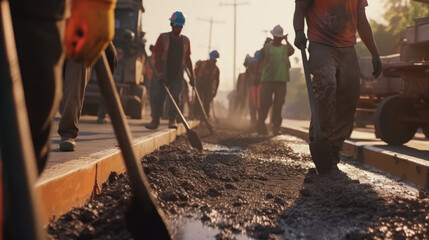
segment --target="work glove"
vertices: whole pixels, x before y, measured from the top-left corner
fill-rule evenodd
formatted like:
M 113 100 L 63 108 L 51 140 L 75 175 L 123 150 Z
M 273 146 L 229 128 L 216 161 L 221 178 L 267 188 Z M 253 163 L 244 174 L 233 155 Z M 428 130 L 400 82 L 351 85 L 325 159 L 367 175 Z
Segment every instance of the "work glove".
M 306 36 L 303 30 L 298 30 L 295 32 L 295 36 L 294 45 L 299 49 L 301 49 L 301 47 L 306 48 L 307 40 Z
M 93 66 L 96 61 L 99 57 L 101 52 L 106 48 L 111 40 L 113 40 L 114 32 L 114 9 L 116 4 L 116 0 L 73 0 L 71 12 L 71 16 L 67 21 L 65 39 L 67 57 L 78 62 L 83 62 L 88 67 Z
M 381 74 L 382 70 L 382 63 L 379 56 L 373 56 L 372 59 L 373 70 L 372 75 L 373 75 L 375 79 L 376 78 Z

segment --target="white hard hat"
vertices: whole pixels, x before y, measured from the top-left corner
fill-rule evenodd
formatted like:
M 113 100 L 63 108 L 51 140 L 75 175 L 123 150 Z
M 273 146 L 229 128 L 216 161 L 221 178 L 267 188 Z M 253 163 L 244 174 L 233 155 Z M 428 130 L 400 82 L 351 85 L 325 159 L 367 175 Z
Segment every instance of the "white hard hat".
M 273 29 L 273 30 L 270 31 L 273 36 L 276 37 L 282 38 L 284 37 L 283 33 L 283 29 L 280 25 L 276 25 Z

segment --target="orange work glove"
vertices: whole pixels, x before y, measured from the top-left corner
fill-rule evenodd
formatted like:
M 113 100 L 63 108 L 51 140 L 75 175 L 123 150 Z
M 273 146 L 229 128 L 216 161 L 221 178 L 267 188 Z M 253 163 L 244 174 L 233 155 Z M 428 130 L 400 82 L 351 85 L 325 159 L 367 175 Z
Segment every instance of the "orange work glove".
M 66 50 L 66 56 L 70 59 L 74 60 L 78 62 L 83 62 L 88 67 L 92 66 L 98 58 L 100 54 L 107 46 L 114 36 L 114 9 L 116 4 L 116 0 L 72 0 L 71 16 L 67 21 L 65 38 Z

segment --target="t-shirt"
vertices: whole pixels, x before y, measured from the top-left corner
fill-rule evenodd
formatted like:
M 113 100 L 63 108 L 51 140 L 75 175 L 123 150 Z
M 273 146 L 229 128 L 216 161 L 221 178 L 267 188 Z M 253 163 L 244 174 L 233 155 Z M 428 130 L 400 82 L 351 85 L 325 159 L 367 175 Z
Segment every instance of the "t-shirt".
M 289 67 L 290 65 L 289 60 L 288 49 L 285 45 L 275 46 L 270 44 L 266 44 L 263 50 L 264 52 L 264 63 L 262 73 L 262 82 L 285 82 L 289 81 Z
M 179 73 L 182 67 L 183 45 L 183 38 L 175 39 L 170 36 L 168 53 L 167 62 L 167 79 L 170 80 L 175 80 L 179 75 Z
M 308 38 L 310 41 L 317 42 L 337 47 L 343 47 L 354 46 L 356 43 L 356 38 L 357 12 L 364 9 L 368 4 L 366 0 L 295 0 L 298 2 L 305 2 L 311 5 L 308 8 L 306 17 L 308 29 Z

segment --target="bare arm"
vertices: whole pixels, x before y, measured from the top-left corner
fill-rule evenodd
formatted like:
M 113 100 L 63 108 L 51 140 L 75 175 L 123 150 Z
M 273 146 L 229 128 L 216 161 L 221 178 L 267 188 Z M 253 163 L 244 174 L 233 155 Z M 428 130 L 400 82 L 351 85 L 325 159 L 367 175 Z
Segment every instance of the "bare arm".
M 192 61 L 190 57 L 190 56 L 189 54 L 186 60 L 186 66 L 189 70 L 189 71 L 191 74 L 191 76 L 194 81 L 195 77 L 195 74 L 193 68 Z
M 286 35 L 284 39 L 285 39 L 287 48 L 288 48 L 288 55 L 290 56 L 294 54 L 295 50 L 293 46 L 289 43 L 287 37 L 289 35 Z
M 366 16 L 365 10 L 359 10 L 357 13 L 357 30 L 359 34 L 361 39 L 370 52 L 373 57 L 375 57 L 379 56 L 379 55 L 374 38 L 372 30 Z
M 297 1 L 295 7 L 294 17 L 293 20 L 293 24 L 295 32 L 298 30 L 304 30 L 304 20 L 309 4 L 304 2 Z

